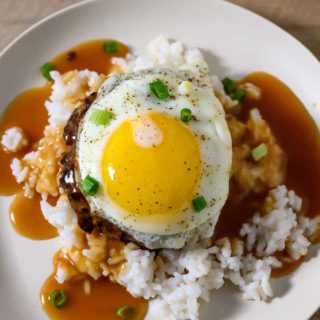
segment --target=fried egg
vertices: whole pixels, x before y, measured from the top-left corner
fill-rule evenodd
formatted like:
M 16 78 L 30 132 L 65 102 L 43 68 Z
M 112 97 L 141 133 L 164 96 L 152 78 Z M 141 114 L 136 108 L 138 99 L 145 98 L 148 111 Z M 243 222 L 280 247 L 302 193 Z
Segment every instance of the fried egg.
M 127 74 L 113 74 L 103 83 L 94 102 L 82 120 L 78 135 L 76 155 L 78 163 L 78 176 L 80 184 L 88 175 L 99 182 L 98 192 L 93 196 L 86 196 L 92 211 L 112 223 L 148 248 L 182 248 L 189 239 L 208 237 L 212 234 L 221 209 L 225 202 L 228 194 L 232 152 L 230 135 L 223 108 L 214 94 L 211 86 L 208 68 L 204 61 L 200 60 L 195 63 L 183 66 L 179 69 L 154 68 Z M 160 100 L 150 89 L 150 83 L 160 79 L 169 90 L 169 97 Z M 107 125 L 99 125 L 91 121 L 94 110 L 106 110 L 112 113 L 112 117 Z M 200 212 L 196 210 L 193 200 L 198 197 L 205 199 L 206 205 Z M 191 109 L 192 119 L 185 123 L 181 117 L 181 109 Z

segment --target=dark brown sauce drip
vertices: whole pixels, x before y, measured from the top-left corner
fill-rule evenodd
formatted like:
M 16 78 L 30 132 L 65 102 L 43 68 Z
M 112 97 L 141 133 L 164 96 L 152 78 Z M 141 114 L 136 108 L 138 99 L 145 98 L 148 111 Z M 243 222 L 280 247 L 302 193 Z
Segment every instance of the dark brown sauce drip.
M 142 320 L 147 312 L 148 306 L 148 302 L 141 298 L 134 298 L 127 292 L 125 288 L 118 284 L 112 282 L 108 279 L 103 277 L 98 280 L 94 280 L 88 275 L 79 273 L 68 257 L 61 252 L 58 252 L 53 259 L 54 263 L 54 270 L 53 274 L 49 276 L 41 288 L 40 295 L 41 303 L 44 310 L 49 317 L 54 320 L 82 320 L 101 319 L 115 320 L 120 319 L 116 314 L 117 309 L 126 305 L 132 307 L 135 311 L 135 316 L 129 319 L 133 320 Z M 50 294 L 56 290 L 62 290 L 65 294 L 67 298 L 66 304 L 59 309 L 55 308 L 50 299 Z M 68 269 L 75 276 L 61 284 L 58 283 L 55 277 L 58 263 L 63 264 L 64 268 Z M 84 290 L 85 282 L 90 286 L 90 293 L 86 294 Z
M 76 143 L 79 125 L 83 117 L 95 99 L 97 95 L 96 93 L 92 93 L 84 102 L 81 106 L 74 110 L 67 123 L 64 129 L 63 136 L 67 146 L 70 146 L 70 151 L 64 155 L 61 161 L 61 165 L 63 168 L 59 181 L 61 186 L 68 196 L 71 206 L 77 214 L 78 223 L 81 229 L 89 233 L 93 232 L 94 226 L 93 218 L 91 214 L 90 206 L 82 193 L 76 181 L 76 176 L 75 172 L 76 168 Z
M 319 131 L 315 123 L 301 102 L 289 88 L 278 79 L 266 73 L 261 72 L 257 72 L 249 75 L 241 81 L 242 83 L 249 82 L 257 86 L 262 89 L 262 98 L 258 101 L 253 101 L 246 98 L 242 104 L 242 111 L 239 117 L 245 121 L 248 117 L 250 109 L 254 108 L 258 108 L 264 118 L 268 123 L 281 146 L 286 153 L 288 158 L 287 178 L 285 183 L 288 188 L 296 191 L 299 196 L 303 198 L 304 206 L 302 213 L 310 217 L 314 217 L 320 213 L 320 138 Z M 237 185 L 231 179 L 230 188 L 230 192 L 226 203 L 222 210 L 219 220 L 216 227 L 214 238 L 218 239 L 226 236 L 231 237 L 237 237 L 242 224 L 247 222 L 259 209 L 265 201 L 266 193 L 260 195 L 250 194 L 244 199 L 240 198 Z M 298 267 L 303 261 L 302 259 L 297 262 L 284 262 L 284 266 L 280 269 L 274 271 L 273 275 L 277 277 L 290 273 Z

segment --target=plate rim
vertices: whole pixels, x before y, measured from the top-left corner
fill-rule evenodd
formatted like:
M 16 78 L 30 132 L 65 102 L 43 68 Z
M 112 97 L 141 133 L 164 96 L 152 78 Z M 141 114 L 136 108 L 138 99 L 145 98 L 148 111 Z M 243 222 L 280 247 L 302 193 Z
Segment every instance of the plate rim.
M 295 44 L 299 46 L 302 51 L 303 48 L 305 55 L 305 59 L 309 59 L 310 63 L 317 65 L 317 74 L 320 78 L 320 64 L 318 58 L 301 42 L 287 31 L 282 28 L 273 22 L 262 16 L 238 5 L 233 3 L 221 0 L 210 0 L 210 1 L 221 4 L 222 6 L 231 7 L 243 13 L 249 14 L 252 16 L 254 16 L 262 22 L 264 22 L 268 25 L 284 35 L 295 42 Z M 105 0 L 86 0 L 81 2 L 70 5 L 55 12 L 43 18 L 29 27 L 12 40 L 0 53 L 0 61 L 10 50 L 14 49 L 15 44 L 17 43 L 27 35 L 35 30 L 39 28 L 48 21 L 53 19 L 58 16 L 62 15 L 67 12 L 71 11 L 82 6 L 91 5 L 89 4 L 94 3 L 102 2 Z M 4 108 L 0 113 L 4 110 Z M 309 115 L 310 113 L 308 109 Z
M 10 42 L 5 47 L 0 53 L 0 59 L 18 42 L 26 35 L 36 29 L 43 24 L 52 19 L 64 13 L 79 7 L 87 5 L 91 3 L 100 2 L 106 0 L 85 0 L 80 2 L 72 4 L 53 13 L 41 19 L 33 24 L 23 31 Z M 320 66 L 320 61 L 312 51 L 302 42 L 293 35 L 283 28 L 274 22 L 259 14 L 241 6 L 237 4 L 232 3 L 226 0 L 209 0 L 217 3 L 223 3 L 223 5 L 229 6 L 237 9 L 246 13 L 246 14 L 250 14 L 270 25 L 276 28 L 280 32 L 284 33 L 294 41 L 301 49 L 303 48 L 306 54 L 308 54 L 311 59 Z M 121 1 L 123 0 L 116 0 Z M 136 0 L 134 1 L 140 1 Z

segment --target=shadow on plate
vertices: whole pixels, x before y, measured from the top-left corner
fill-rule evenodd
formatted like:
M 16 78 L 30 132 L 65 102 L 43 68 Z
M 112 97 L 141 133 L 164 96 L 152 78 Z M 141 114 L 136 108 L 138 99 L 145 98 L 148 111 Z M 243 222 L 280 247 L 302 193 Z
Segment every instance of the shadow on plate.
M 243 304 L 242 295 L 235 287 L 230 284 L 226 284 L 221 289 L 217 290 L 213 290 L 210 295 L 210 303 L 202 303 L 200 309 L 200 320 L 224 320 L 235 319 L 235 315 L 236 315 Z
M 220 77 L 218 78 L 223 78 L 228 75 L 228 68 L 223 64 L 223 60 L 219 57 L 211 52 L 211 51 L 201 48 L 201 51 L 203 55 L 206 62 L 208 63 L 210 72 L 213 75 L 217 75 Z
M 271 281 L 271 285 L 273 290 L 273 294 L 274 294 L 273 298 L 268 300 L 267 303 L 271 303 L 272 299 L 275 299 L 283 297 L 290 289 L 292 285 L 291 283 L 293 274 L 291 274 L 279 279 L 274 279 Z M 303 268 L 304 264 L 309 263 L 307 262 L 314 258 L 317 257 L 320 252 L 320 245 L 314 245 L 309 248 L 309 250 L 308 254 L 302 265 L 298 268 Z
M 320 254 L 320 244 L 316 244 L 318 245 L 314 245 L 310 247 L 309 251 L 304 263 L 305 263 L 316 257 Z
M 271 285 L 273 292 L 273 297 L 267 300 L 266 303 L 271 303 L 273 299 L 278 299 L 283 297 L 290 289 L 292 285 L 291 282 L 291 276 L 290 274 L 281 278 L 273 279 L 271 281 Z

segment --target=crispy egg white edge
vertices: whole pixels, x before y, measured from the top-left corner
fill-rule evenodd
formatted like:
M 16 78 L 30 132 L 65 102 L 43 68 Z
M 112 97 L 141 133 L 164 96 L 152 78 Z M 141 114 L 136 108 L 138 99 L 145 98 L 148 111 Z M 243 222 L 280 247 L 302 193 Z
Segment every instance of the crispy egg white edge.
M 167 69 L 151 69 L 134 74 L 114 75 L 107 79 L 100 89 L 96 100 L 88 111 L 81 123 L 77 146 L 77 155 L 80 171 L 80 183 L 89 174 L 102 183 L 101 160 L 103 152 L 109 137 L 123 121 L 136 117 L 138 112 L 164 112 L 170 116 L 180 119 L 180 111 L 182 107 L 191 109 L 193 114 L 200 121 L 190 121 L 188 125 L 191 131 L 197 134 L 197 139 L 200 149 L 202 165 L 205 170 L 200 178 L 199 187 L 196 193 L 205 197 L 208 203 L 208 207 L 198 213 L 193 210 L 191 203 L 185 204 L 186 212 L 174 214 L 169 222 L 163 220 L 161 214 L 150 217 L 136 217 L 118 206 L 108 195 L 103 184 L 96 196 L 86 198 L 98 214 L 116 224 L 123 230 L 131 234 L 141 233 L 161 236 L 187 233 L 209 221 L 216 223 L 217 218 L 228 194 L 232 152 L 231 139 L 223 108 L 219 101 L 213 94 L 207 67 L 203 61 L 199 61 L 196 65 L 185 66 L 179 71 Z M 177 99 L 158 100 L 149 90 L 149 83 L 156 79 L 160 79 L 167 82 L 171 95 L 175 95 Z M 89 121 L 92 113 L 96 108 L 104 109 L 112 107 L 115 117 L 108 126 L 97 126 Z M 177 94 L 178 84 L 186 80 L 191 80 L 194 86 L 194 90 L 189 97 Z M 203 141 L 199 138 L 202 134 L 211 139 Z M 196 101 L 196 107 L 191 101 Z M 124 101 L 124 97 L 128 97 L 127 101 Z

